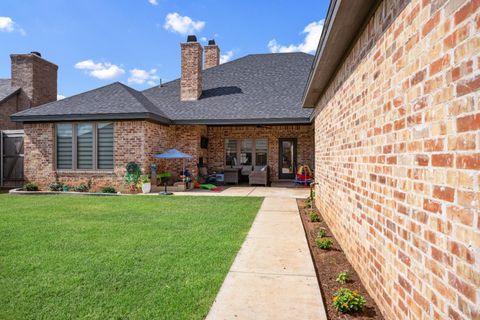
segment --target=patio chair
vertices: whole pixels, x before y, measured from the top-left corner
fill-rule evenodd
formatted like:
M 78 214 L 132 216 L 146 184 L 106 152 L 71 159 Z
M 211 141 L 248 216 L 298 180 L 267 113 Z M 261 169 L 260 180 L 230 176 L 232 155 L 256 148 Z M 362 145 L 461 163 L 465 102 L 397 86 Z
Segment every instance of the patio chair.
M 249 185 L 261 185 L 268 186 L 269 184 L 269 167 L 268 165 L 260 167 L 256 166 L 255 166 L 253 171 L 249 174 Z

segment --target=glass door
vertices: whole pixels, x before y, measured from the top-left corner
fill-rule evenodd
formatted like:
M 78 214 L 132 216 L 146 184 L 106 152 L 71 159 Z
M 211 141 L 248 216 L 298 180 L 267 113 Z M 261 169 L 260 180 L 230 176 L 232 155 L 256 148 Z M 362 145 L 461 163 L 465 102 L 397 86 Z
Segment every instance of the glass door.
M 279 179 L 294 179 L 296 171 L 297 163 L 297 140 L 293 138 L 287 139 L 279 139 Z

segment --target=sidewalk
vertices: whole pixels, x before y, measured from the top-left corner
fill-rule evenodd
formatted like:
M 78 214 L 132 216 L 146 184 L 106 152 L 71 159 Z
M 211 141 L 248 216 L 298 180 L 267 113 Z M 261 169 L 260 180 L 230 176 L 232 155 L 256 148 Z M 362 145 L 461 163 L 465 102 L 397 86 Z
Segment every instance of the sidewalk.
M 291 198 L 265 198 L 261 208 L 246 239 L 235 260 L 222 286 L 206 319 L 210 320 L 227 319 L 327 319 L 319 287 L 295 199 Z

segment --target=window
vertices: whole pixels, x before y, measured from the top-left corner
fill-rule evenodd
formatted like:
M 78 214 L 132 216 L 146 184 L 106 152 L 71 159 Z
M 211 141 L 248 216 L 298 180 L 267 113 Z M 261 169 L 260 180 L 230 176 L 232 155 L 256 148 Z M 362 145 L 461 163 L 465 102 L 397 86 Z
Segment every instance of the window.
M 113 123 L 97 123 L 97 165 L 98 169 L 105 169 L 103 170 L 113 169 Z
M 225 143 L 226 149 L 225 147 L 226 157 L 226 165 L 231 166 L 236 166 L 237 164 L 237 141 L 235 140 L 227 139 Z
M 72 169 L 73 167 L 72 155 L 73 155 L 73 124 L 58 124 L 56 132 L 57 136 L 56 138 L 57 144 L 56 143 L 57 159 L 57 169 Z
M 267 164 L 268 144 L 267 139 L 225 139 L 225 155 L 226 153 L 225 162 L 225 166 L 263 166 Z
M 255 165 L 258 166 L 263 166 L 267 165 L 267 145 L 268 147 L 267 139 L 257 139 L 255 142 Z
M 241 140 L 240 162 L 241 165 L 252 165 L 252 151 L 253 147 L 252 140 L 248 139 L 244 140 Z
M 76 134 L 77 140 L 77 169 L 93 169 L 93 124 L 79 124 L 76 126 L 77 130 Z
M 85 123 L 65 123 L 56 125 L 56 161 L 57 169 L 90 170 L 98 169 L 103 170 L 109 170 L 113 169 L 114 156 L 113 147 L 113 123 Z

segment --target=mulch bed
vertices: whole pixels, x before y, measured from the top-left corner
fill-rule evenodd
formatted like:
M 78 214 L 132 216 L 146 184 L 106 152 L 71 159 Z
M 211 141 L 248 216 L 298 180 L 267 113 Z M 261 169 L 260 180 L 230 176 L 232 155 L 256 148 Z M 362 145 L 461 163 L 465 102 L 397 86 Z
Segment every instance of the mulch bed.
M 321 218 L 321 222 L 311 222 L 305 209 L 304 200 L 297 200 L 300 213 L 307 239 L 314 263 L 326 309 L 328 318 L 332 320 L 339 319 L 384 319 L 379 309 L 364 287 L 355 271 L 348 261 L 343 251 L 320 214 L 317 209 L 313 208 Z M 361 294 L 366 300 L 366 305 L 362 312 L 358 312 L 353 314 L 344 314 L 335 310 L 332 304 L 334 293 L 342 287 L 345 287 L 351 290 L 354 290 Z M 318 248 L 315 243 L 319 228 L 323 228 L 327 230 L 327 236 L 333 240 L 333 245 L 330 250 L 323 250 Z M 350 279 L 347 283 L 342 285 L 336 281 L 338 274 L 343 271 L 347 271 Z

